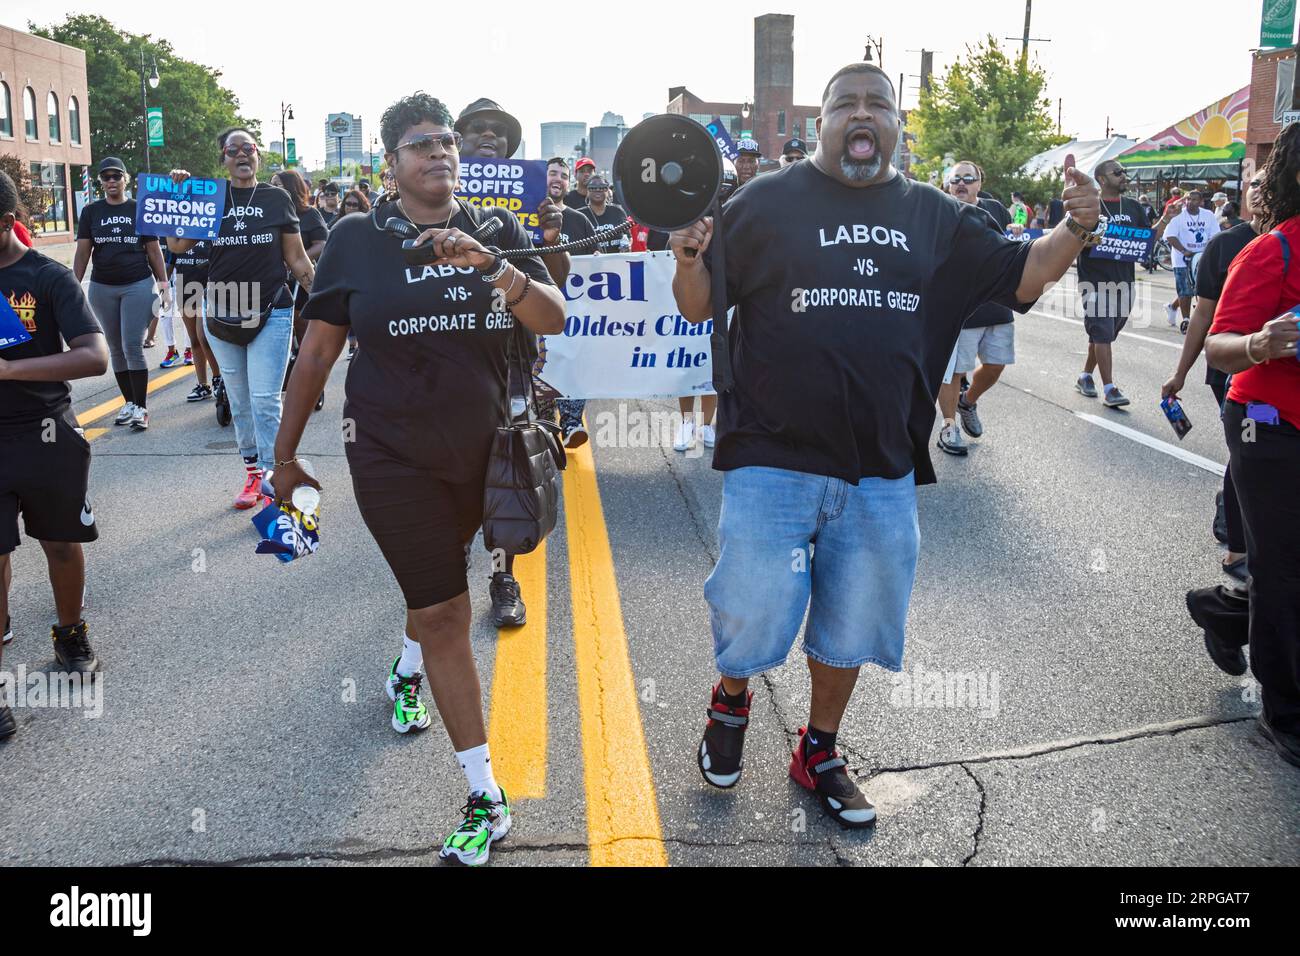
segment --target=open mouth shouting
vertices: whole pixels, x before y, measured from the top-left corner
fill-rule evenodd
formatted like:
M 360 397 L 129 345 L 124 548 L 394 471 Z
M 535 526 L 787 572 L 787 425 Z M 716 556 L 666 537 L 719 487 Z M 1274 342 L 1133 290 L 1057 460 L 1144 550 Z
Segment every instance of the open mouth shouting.
M 861 126 L 851 129 L 846 135 L 846 156 L 853 161 L 865 163 L 874 159 L 877 154 L 876 138 L 873 130 L 865 126 Z

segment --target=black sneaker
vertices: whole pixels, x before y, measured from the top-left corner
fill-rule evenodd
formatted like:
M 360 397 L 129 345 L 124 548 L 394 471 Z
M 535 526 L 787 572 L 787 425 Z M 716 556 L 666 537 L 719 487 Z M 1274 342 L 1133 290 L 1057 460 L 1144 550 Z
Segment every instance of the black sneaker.
M 7 645 L 13 640 L 13 634 L 11 618 L 7 616 L 4 631 L 2 637 L 0 637 L 0 643 Z
M 17 731 L 17 725 L 11 710 L 7 705 L 0 703 L 0 740 L 13 736 Z
M 712 690 L 710 707 L 706 712 L 708 722 L 697 755 L 697 763 L 706 782 L 718 788 L 727 789 L 736 785 L 743 769 L 743 744 L 753 696 L 751 691 L 746 690 L 744 706 L 730 706 L 719 700 L 723 692 L 720 681 Z
M 1214 519 L 1212 523 L 1212 534 L 1219 543 L 1227 544 L 1228 540 L 1226 520 L 1226 511 L 1223 492 L 1221 488 L 1216 494 L 1216 510 Z
M 807 728 L 800 728 L 799 738 L 792 756 L 790 775 L 795 782 L 816 794 L 826 813 L 846 828 L 865 828 L 875 826 L 876 814 L 874 807 L 847 773 L 846 762 L 836 751 L 817 750 L 809 754 L 805 745 Z
M 82 621 L 75 625 L 65 627 L 53 626 L 52 633 L 56 662 L 63 671 L 84 674 L 92 674 L 100 670 L 100 663 L 89 643 L 86 623 Z
M 521 599 L 519 584 L 513 576 L 506 572 L 497 572 L 492 575 L 489 590 L 492 605 L 491 616 L 494 625 L 498 627 L 512 627 L 521 626 L 526 623 L 526 608 Z
M 193 403 L 203 401 L 212 397 L 213 392 L 210 386 L 203 384 L 196 384 L 186 397 L 187 403 Z
M 1242 647 L 1248 639 L 1249 600 L 1236 589 L 1221 587 L 1197 589 L 1187 592 L 1185 602 L 1192 620 L 1203 629 L 1205 647 L 1212 660 L 1219 669 L 1232 676 L 1242 676 L 1248 668 Z
M 1257 727 L 1259 731 L 1275 748 L 1282 759 L 1294 766 L 1300 767 L 1300 735 L 1293 734 L 1278 730 L 1271 725 L 1265 716 L 1261 714 L 1257 722 Z

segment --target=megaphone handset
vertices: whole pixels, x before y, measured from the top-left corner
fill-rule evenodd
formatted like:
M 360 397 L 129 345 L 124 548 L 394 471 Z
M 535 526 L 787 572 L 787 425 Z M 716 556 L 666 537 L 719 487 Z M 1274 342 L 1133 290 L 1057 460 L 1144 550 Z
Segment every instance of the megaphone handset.
M 669 246 L 680 250 L 684 257 L 693 258 L 707 250 L 712 239 L 713 231 L 713 220 L 712 216 L 707 216 L 680 230 L 670 233 Z

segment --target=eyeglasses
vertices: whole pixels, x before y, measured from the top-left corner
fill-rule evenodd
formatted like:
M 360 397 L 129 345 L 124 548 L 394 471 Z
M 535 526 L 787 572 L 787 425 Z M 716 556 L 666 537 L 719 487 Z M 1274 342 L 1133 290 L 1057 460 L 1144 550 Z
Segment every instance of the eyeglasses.
M 105 182 L 118 181 L 123 178 L 123 174 L 120 172 L 106 172 L 100 174 L 101 181 Z
M 971 184 L 980 180 L 980 177 L 969 174 L 963 175 L 955 175 L 949 178 L 948 183 L 951 185 L 955 185 L 959 183 Z
M 343 203 L 344 208 L 360 209 L 360 203 L 354 200 L 350 200 Z
M 409 148 L 415 155 L 427 158 L 433 155 L 433 148 L 435 143 L 439 144 L 444 152 L 458 151 L 462 142 L 461 134 L 457 132 L 448 132 L 440 134 L 418 134 L 405 143 L 398 144 L 394 149 L 394 153 L 403 148 Z
M 226 157 L 233 158 L 239 156 L 243 156 L 250 157 L 258 152 L 258 147 L 252 143 L 245 143 L 223 147 L 223 152 Z

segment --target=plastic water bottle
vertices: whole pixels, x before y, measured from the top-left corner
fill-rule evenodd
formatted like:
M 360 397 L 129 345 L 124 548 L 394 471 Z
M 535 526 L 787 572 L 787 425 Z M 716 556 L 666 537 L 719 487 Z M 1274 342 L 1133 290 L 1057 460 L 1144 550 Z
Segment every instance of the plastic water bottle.
M 304 483 L 296 486 L 291 493 L 291 501 L 294 508 L 305 515 L 315 514 L 320 504 L 320 493 L 316 488 Z M 314 470 L 310 462 L 304 459 L 299 459 L 298 464 L 309 477 L 316 478 Z

